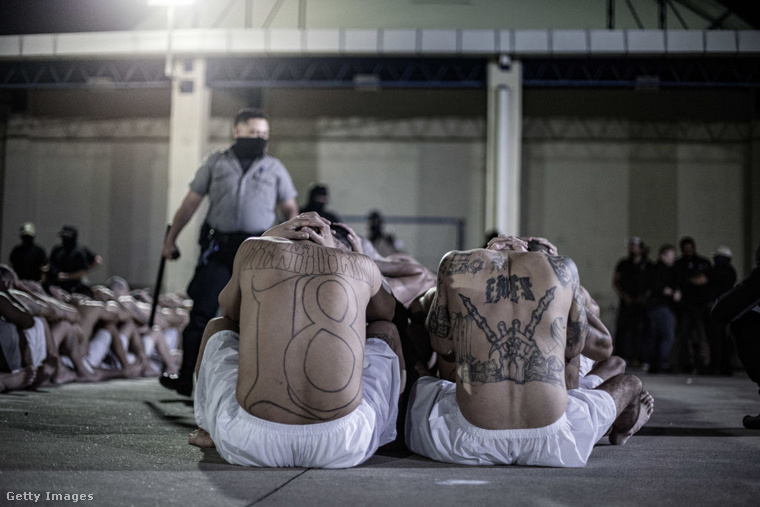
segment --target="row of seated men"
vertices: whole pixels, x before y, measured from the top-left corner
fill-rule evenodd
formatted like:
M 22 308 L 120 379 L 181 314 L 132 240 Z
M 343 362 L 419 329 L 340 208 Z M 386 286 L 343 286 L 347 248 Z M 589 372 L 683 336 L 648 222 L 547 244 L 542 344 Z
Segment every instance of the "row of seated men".
M 105 284 L 92 287 L 92 297 L 79 293 L 70 293 L 56 286 L 43 287 L 39 282 L 18 279 L 12 268 L 0 264 L 0 343 L 2 350 L 0 357 L 0 392 L 80 381 L 90 382 L 115 378 L 132 378 L 142 376 L 157 376 L 163 371 L 177 371 L 182 352 L 178 350 L 180 331 L 187 321 L 189 301 L 176 294 L 161 294 L 154 318 L 154 326 L 148 327 L 153 297 L 144 290 L 131 291 L 126 281 L 119 277 L 112 277 Z
M 441 259 L 437 275 L 420 273 L 418 263 L 402 258 L 382 259 L 365 250 L 366 242 L 348 227 L 332 224 L 315 213 L 305 213 L 243 243 L 236 255 L 231 279 L 219 297 L 221 316 L 207 325 L 196 366 L 194 409 L 198 429 L 191 433 L 189 443 L 202 447 L 215 446 L 224 460 L 241 465 L 272 467 L 352 467 L 365 461 L 382 446 L 401 441 L 413 452 L 444 462 L 481 465 L 508 464 L 567 467 L 584 467 L 597 441 L 607 435 L 611 444 L 624 444 L 651 416 L 655 403 L 638 378 L 624 373 L 625 363 L 613 356 L 610 334 L 599 319 L 599 309 L 581 285 L 575 264 L 545 240 L 498 236 L 482 249 L 449 252 Z

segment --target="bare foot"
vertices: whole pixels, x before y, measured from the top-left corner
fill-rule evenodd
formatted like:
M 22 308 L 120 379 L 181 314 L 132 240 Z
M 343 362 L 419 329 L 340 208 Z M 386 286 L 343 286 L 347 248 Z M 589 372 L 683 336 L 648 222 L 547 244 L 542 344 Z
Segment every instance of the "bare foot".
M 141 361 L 141 366 L 140 377 L 158 377 L 161 373 L 155 369 L 147 358 L 146 358 Z
M 142 370 L 142 366 L 141 362 L 136 360 L 132 363 L 126 367 L 121 370 L 124 378 L 135 378 L 139 377 Z
M 37 373 L 35 367 L 30 365 L 15 372 L 14 373 L 0 374 L 0 392 L 4 392 L 28 387 L 34 382 Z
M 641 393 L 639 400 L 638 409 L 637 413 L 632 412 L 632 416 L 624 418 L 622 415 L 613 427 L 609 437 L 610 443 L 614 445 L 624 445 L 631 436 L 636 433 L 646 424 L 654 410 L 654 398 L 646 391 Z M 628 429 L 620 430 L 617 427 L 619 422 L 623 426 L 628 426 Z M 630 425 L 625 424 L 630 421 Z
M 57 358 L 53 357 L 46 357 L 40 365 L 36 369 L 36 376 L 31 388 L 35 388 L 41 386 L 49 380 L 51 380 L 57 369 Z
M 55 384 L 64 384 L 74 382 L 78 380 L 78 377 L 75 371 L 71 370 L 59 361 L 57 369 L 51 380 Z
M 211 448 L 216 447 L 209 433 L 202 429 L 198 428 L 189 434 L 188 443 L 195 446 L 202 448 Z
M 170 375 L 178 373 L 182 362 L 182 356 L 181 351 L 173 351 L 168 355 L 168 359 L 165 363 L 164 368 L 164 372 Z

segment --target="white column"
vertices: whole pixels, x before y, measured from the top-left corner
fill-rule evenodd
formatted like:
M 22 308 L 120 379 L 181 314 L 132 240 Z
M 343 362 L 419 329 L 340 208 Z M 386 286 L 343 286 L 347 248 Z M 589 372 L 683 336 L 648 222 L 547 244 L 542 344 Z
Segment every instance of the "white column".
M 508 68 L 492 62 L 488 65 L 488 116 L 485 221 L 485 230 L 496 229 L 501 233 L 519 235 L 520 231 L 520 193 L 522 121 L 522 82 L 521 63 L 514 60 Z
M 205 83 L 206 62 L 203 58 L 184 59 L 178 58 L 174 63 L 171 101 L 167 214 L 167 224 L 180 205 L 188 190 L 188 186 L 207 150 L 208 129 L 210 113 L 210 92 Z M 165 291 L 173 291 L 186 287 L 192 276 L 198 255 L 198 233 L 207 209 L 205 201 L 180 235 L 177 242 L 182 255 L 179 260 L 167 263 L 163 286 Z

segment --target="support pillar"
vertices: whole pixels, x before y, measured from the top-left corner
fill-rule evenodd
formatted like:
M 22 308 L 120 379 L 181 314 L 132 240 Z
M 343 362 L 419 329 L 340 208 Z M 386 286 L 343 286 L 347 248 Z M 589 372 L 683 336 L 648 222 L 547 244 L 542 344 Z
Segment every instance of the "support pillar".
M 488 68 L 488 121 L 486 148 L 487 152 L 485 230 L 497 229 L 499 233 L 520 235 L 520 213 L 521 209 L 520 194 L 522 125 L 522 70 L 520 62 L 513 62 L 509 65 L 490 62 Z
M 169 160 L 167 207 L 167 223 L 172 220 L 174 214 L 179 207 L 188 191 L 188 186 L 207 151 L 208 128 L 210 116 L 210 92 L 205 83 L 206 60 L 202 58 L 176 59 L 173 66 L 173 74 L 170 121 Z M 198 234 L 207 209 L 205 200 L 192 219 L 179 236 L 177 243 L 181 253 L 181 258 L 167 265 L 164 282 L 164 291 L 172 291 L 185 288 L 191 279 L 198 256 Z

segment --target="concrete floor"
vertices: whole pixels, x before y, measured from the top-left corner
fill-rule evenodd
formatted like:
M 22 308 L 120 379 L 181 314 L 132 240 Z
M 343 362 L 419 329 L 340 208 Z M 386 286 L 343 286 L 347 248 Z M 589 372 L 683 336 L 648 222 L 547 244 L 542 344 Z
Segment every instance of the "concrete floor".
M 11 500 L 10 494 L 40 494 L 38 503 L 49 505 L 71 505 L 72 500 L 45 501 L 53 495 L 93 495 L 81 504 L 110 506 L 181 505 L 185 506 L 302 505 L 464 505 L 555 506 L 702 505 L 755 506 L 760 498 L 760 430 L 745 430 L 740 423 L 744 415 L 760 413 L 760 398 L 754 385 L 742 373 L 734 377 L 688 377 L 641 374 L 646 387 L 656 398 L 656 410 L 648 425 L 624 447 L 610 446 L 605 438 L 596 446 L 585 470 L 517 467 L 467 467 L 437 463 L 406 452 L 380 452 L 362 466 L 346 470 L 296 469 L 250 469 L 226 464 L 213 449 L 204 451 L 186 444 L 186 434 L 195 426 L 189 401 L 160 387 L 155 379 L 72 385 L 0 395 L 0 505 L 31 505 L 33 500 Z

